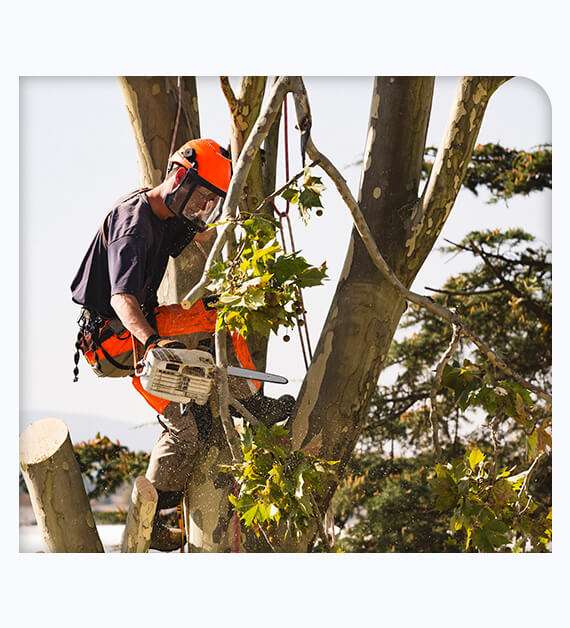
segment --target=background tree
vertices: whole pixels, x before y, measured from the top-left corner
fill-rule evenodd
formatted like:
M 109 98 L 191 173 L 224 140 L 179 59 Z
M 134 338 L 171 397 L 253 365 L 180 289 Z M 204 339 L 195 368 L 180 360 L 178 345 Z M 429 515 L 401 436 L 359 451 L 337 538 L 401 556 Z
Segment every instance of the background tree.
M 465 532 L 450 531 L 450 508 L 437 509 L 437 492 L 429 485 L 438 457 L 433 444 L 433 428 L 430 418 L 434 372 L 451 339 L 449 327 L 424 310 L 409 310 L 400 325 L 409 332 L 403 340 L 393 342 L 387 363 L 398 372 L 393 384 L 379 387 L 370 406 L 365 429 L 349 465 L 350 471 L 336 498 L 337 521 L 343 528 L 342 547 L 350 551 L 462 551 L 465 547 Z M 551 385 L 551 252 L 519 228 L 505 232 L 491 231 L 469 233 L 461 243 L 444 248 L 447 253 L 469 255 L 477 262 L 472 270 L 450 277 L 441 289 L 434 291 L 435 299 L 461 312 L 476 332 L 505 355 L 509 355 L 517 372 L 549 389 Z M 551 500 L 550 418 L 544 404 L 534 404 L 531 411 L 520 416 L 514 407 L 513 417 L 492 403 L 492 397 L 476 399 L 474 393 L 481 390 L 480 382 L 459 392 L 452 379 L 453 369 L 448 368 L 449 383 L 438 391 L 438 425 L 441 460 L 450 461 L 461 457 L 475 446 L 492 460 L 495 469 L 511 469 L 510 478 L 527 469 L 538 459 L 520 510 L 528 506 L 525 514 L 514 521 L 509 520 L 509 531 L 492 548 L 541 551 L 547 546 Z M 460 344 L 451 358 L 459 365 L 471 360 L 476 368 L 486 368 L 485 360 Z M 488 490 L 509 489 L 503 478 L 494 479 Z M 495 387 L 501 399 L 506 398 L 496 381 L 502 377 L 495 373 Z M 484 541 L 478 549 L 489 549 Z

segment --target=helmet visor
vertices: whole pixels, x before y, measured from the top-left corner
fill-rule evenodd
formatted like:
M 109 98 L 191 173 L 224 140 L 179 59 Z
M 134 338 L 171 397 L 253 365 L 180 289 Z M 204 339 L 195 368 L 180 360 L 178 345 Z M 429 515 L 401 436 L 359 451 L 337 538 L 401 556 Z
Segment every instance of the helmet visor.
M 218 194 L 207 188 L 200 185 L 196 185 L 187 198 L 184 207 L 181 208 L 181 213 L 185 218 L 190 219 L 197 214 L 209 216 L 213 213 L 221 200 L 221 198 Z

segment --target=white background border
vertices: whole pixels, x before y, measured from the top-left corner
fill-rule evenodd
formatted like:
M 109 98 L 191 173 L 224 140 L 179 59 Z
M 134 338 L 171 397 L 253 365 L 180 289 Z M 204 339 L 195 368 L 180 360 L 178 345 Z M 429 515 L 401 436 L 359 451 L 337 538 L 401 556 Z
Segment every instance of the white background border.
M 568 202 L 562 173 L 570 172 L 566 65 L 568 34 L 562 3 L 482 0 L 462 8 L 455 2 L 395 2 L 389 7 L 369 2 L 241 2 L 178 3 L 101 1 L 87 5 L 52 1 L 43 3 L 28 1 L 17 6 L 4 4 L 1 57 L 5 66 L 1 104 L 3 197 L 2 261 L 4 293 L 2 351 L 3 432 L 1 545 L 3 619 L 30 625 L 86 626 L 176 623 L 180 625 L 267 624 L 271 626 L 298 625 L 363 625 L 368 620 L 381 625 L 392 620 L 403 626 L 497 626 L 566 625 L 567 608 L 569 525 L 566 480 L 568 476 L 568 417 L 558 401 L 559 388 L 567 376 L 568 336 L 563 326 L 568 308 Z M 554 551 L 552 555 L 405 555 L 211 556 L 197 555 L 98 556 L 18 555 L 17 468 L 18 404 L 18 277 L 15 271 L 18 253 L 18 75 L 115 75 L 124 74 L 219 75 L 295 73 L 332 76 L 387 74 L 426 75 L 496 74 L 522 75 L 537 81 L 550 96 L 553 112 L 554 181 L 553 200 L 553 245 L 555 270 L 554 349 L 555 418 L 554 423 Z M 49 340 L 37 355 L 49 367 Z M 21 186 L 33 172 L 21 173 Z M 37 167 L 50 156 L 38 155 Z

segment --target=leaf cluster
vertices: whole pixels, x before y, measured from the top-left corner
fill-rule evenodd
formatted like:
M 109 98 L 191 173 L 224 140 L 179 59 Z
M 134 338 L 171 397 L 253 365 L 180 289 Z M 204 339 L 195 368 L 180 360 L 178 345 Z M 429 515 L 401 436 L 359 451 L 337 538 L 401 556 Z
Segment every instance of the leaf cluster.
M 295 181 L 286 189 L 281 194 L 282 198 L 292 204 L 296 205 L 303 221 L 307 223 L 310 217 L 312 208 L 322 208 L 321 195 L 325 188 L 322 183 L 322 179 L 313 175 L 307 166 L 303 171 L 303 176 L 298 185 Z
M 513 418 L 526 430 L 533 430 L 534 422 L 531 415 L 534 405 L 529 391 L 517 382 L 505 379 L 497 379 L 487 363 L 477 365 L 465 358 L 462 365 L 456 360 L 451 364 L 446 364 L 443 371 L 442 384 L 454 392 L 454 403 L 463 411 L 470 407 L 481 407 L 490 417 Z
M 351 459 L 347 475 L 337 490 L 333 499 L 333 506 L 335 510 L 335 524 L 341 528 L 338 543 L 343 550 L 349 552 L 461 552 L 461 541 L 447 532 L 449 517 L 434 508 L 433 497 L 429 484 L 429 476 L 435 460 L 430 450 L 414 456 L 386 458 L 376 451 L 359 452 Z
M 436 508 L 443 512 L 452 512 L 449 527 L 453 534 L 461 532 L 464 536 L 466 551 L 472 548 L 482 552 L 531 550 L 544 551 L 549 548 L 552 534 L 551 521 L 551 509 L 546 509 L 534 500 L 527 487 L 528 469 L 512 476 L 515 467 L 496 469 L 496 463 L 487 457 L 477 446 L 473 446 L 462 458 L 457 458 L 446 464 L 436 464 L 435 475 L 431 481 L 431 487 L 436 498 Z
M 229 500 L 238 514 L 246 529 L 250 529 L 258 536 L 263 533 L 270 543 L 277 542 L 278 525 L 285 537 L 299 538 L 318 514 L 315 505 L 334 476 L 333 468 L 336 462 L 324 460 L 300 451 L 292 451 L 290 436 L 283 426 L 276 425 L 269 428 L 261 424 L 254 428 L 246 427 L 242 439 L 243 462 L 223 466 L 223 470 L 231 473 L 239 485 L 239 493 L 229 496 Z
M 266 217 L 255 215 L 239 222 L 240 232 L 236 255 L 231 259 L 217 262 L 209 272 L 211 282 L 207 288 L 219 297 L 216 306 L 218 312 L 217 329 L 225 328 L 238 332 L 246 338 L 252 332 L 267 336 L 271 331 L 276 332 L 280 326 L 292 327 L 304 311 L 300 299 L 300 289 L 321 285 L 327 276 L 326 262 L 317 267 L 312 265 L 296 252 L 285 254 L 276 237 L 277 222 Z
M 465 539 L 449 534 L 449 514 L 434 507 L 435 500 L 429 481 L 436 463 L 430 417 L 431 396 L 435 370 L 452 337 L 449 327 L 423 309 L 408 309 L 400 326 L 406 334 L 393 342 L 387 361 L 393 373 L 390 384 L 379 386 L 370 403 L 363 432 L 349 466 L 349 476 L 337 489 L 335 520 L 341 527 L 341 546 L 350 551 L 465 551 Z M 517 524 L 532 530 L 532 542 L 519 531 L 512 537 L 517 541 L 500 547 L 500 551 L 544 551 L 548 546 L 538 541 L 546 527 L 535 534 L 534 524 L 540 527 L 551 504 L 550 409 L 518 384 L 494 369 L 468 342 L 461 342 L 443 374 L 442 385 L 437 392 L 438 428 L 443 461 L 454 461 L 475 445 L 486 454 L 490 484 L 494 476 L 491 469 L 527 469 L 540 457 L 526 489 L 533 498 Z M 463 241 L 446 249 L 449 254 L 469 256 L 475 261 L 470 269 L 449 278 L 441 288 L 454 294 L 434 294 L 434 300 L 456 310 L 476 333 L 509 360 L 509 364 L 526 379 L 538 382 L 549 391 L 551 375 L 551 252 L 519 228 L 501 232 L 495 230 L 469 233 Z M 479 257 L 473 243 L 492 260 L 492 269 Z M 503 520 L 511 525 L 507 514 L 499 513 Z M 467 551 L 478 550 L 472 541 Z

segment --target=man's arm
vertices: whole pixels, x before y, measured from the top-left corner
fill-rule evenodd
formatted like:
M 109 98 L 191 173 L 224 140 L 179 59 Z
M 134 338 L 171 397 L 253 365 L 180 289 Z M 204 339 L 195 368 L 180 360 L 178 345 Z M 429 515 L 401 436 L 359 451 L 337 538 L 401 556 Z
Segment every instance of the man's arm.
M 143 314 L 137 299 L 134 295 L 123 293 L 112 295 L 110 302 L 112 307 L 127 330 L 144 345 L 149 337 L 157 333 L 148 323 Z

